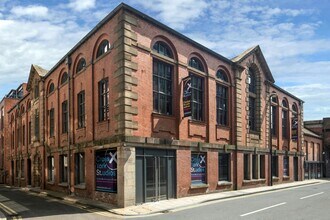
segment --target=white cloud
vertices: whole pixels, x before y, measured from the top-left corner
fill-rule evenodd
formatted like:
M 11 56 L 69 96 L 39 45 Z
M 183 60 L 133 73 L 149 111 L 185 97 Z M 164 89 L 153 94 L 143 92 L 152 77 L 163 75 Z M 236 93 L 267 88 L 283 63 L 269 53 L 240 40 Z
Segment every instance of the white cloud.
M 95 7 L 96 0 L 73 0 L 67 5 L 74 10 L 79 12 L 81 11 L 90 9 Z
M 180 29 L 184 29 L 185 26 L 193 21 L 202 15 L 209 5 L 206 0 L 198 0 L 200 1 L 192 0 L 150 0 L 146 1 L 134 2 L 141 5 L 145 8 L 150 10 L 158 14 L 157 17 L 168 25 L 173 28 Z
M 48 14 L 48 8 L 43 6 L 33 5 L 31 5 L 26 7 L 18 6 L 11 9 L 11 13 L 19 17 L 25 16 L 32 17 L 46 17 Z

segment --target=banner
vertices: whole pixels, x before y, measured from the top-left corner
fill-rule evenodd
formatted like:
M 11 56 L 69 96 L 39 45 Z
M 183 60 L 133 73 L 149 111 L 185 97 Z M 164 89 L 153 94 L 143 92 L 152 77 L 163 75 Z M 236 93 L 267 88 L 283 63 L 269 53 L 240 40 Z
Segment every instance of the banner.
M 298 119 L 297 117 L 293 117 L 292 120 L 292 128 L 291 132 L 292 130 L 291 134 L 292 134 L 291 136 L 292 140 L 297 140 L 298 138 Z
M 98 191 L 111 192 L 116 193 L 117 191 L 117 151 L 113 149 L 105 151 L 98 151 L 95 153 L 96 175 L 96 190 Z
M 206 154 L 192 154 L 191 161 L 191 180 L 192 184 L 196 184 L 205 183 L 206 181 Z
M 191 98 L 192 94 L 191 89 L 191 78 L 189 77 L 187 77 L 182 80 L 183 84 L 183 105 L 184 117 L 188 117 L 191 116 Z

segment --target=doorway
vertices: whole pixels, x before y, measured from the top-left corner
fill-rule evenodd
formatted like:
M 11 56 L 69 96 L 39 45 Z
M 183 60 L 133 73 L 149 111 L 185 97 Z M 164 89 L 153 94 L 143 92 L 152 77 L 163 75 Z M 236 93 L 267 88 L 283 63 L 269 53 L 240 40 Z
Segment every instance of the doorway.
M 31 165 L 31 159 L 28 159 L 27 162 L 27 182 L 28 180 L 27 185 L 29 185 L 30 187 L 31 183 L 31 177 L 32 177 L 31 173 L 32 165 L 31 167 L 32 163 Z
M 298 157 L 294 157 L 294 181 L 298 181 Z
M 169 150 L 163 150 L 147 149 L 137 148 L 136 153 L 136 203 L 153 202 L 166 199 L 173 198 L 175 197 L 175 151 Z

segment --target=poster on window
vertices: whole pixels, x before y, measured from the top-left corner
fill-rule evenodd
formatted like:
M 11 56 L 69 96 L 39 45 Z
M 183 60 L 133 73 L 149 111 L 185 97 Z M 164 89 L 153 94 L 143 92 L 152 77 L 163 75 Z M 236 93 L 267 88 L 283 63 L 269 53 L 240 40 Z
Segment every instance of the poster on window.
M 292 118 L 292 133 L 291 131 L 292 135 L 292 140 L 297 140 L 298 138 L 298 119 L 299 118 L 296 117 Z
M 98 151 L 95 153 L 96 175 L 96 190 L 98 191 L 109 192 L 113 192 L 113 193 L 117 192 L 117 151 L 113 149 L 109 149 L 111 150 L 102 151 Z
M 183 82 L 183 105 L 184 117 L 188 117 L 191 116 L 191 98 L 192 94 L 191 89 L 191 78 L 189 77 L 185 77 L 187 78 L 184 78 L 182 82 Z
M 192 154 L 191 161 L 191 180 L 192 184 L 195 184 L 206 183 L 206 155 L 204 154 Z

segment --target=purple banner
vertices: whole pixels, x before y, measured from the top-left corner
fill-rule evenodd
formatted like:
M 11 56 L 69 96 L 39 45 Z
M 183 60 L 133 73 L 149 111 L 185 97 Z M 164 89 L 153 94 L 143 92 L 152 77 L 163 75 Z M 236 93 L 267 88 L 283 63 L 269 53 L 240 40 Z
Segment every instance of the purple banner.
M 195 184 L 206 183 L 206 154 L 192 154 L 191 161 L 191 180 L 192 184 Z
M 105 151 L 98 151 L 95 153 L 96 175 L 96 190 L 98 191 L 111 192 L 117 192 L 117 151 L 113 149 Z
M 183 105 L 184 117 L 188 117 L 191 116 L 191 95 L 192 97 L 191 88 L 191 78 L 189 77 L 187 77 L 182 80 L 183 84 Z
M 297 140 L 298 138 L 298 119 L 297 117 L 293 117 L 292 120 L 292 127 L 291 131 L 292 129 L 292 134 L 291 136 L 292 140 Z

